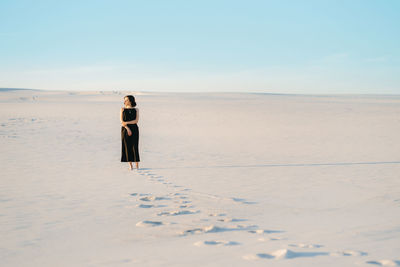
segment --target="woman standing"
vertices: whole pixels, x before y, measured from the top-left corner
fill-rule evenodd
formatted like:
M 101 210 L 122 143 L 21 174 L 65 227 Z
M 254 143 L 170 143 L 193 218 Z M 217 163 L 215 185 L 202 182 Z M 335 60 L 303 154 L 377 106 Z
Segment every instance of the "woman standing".
M 136 163 L 137 170 L 139 167 L 138 163 L 140 162 L 139 151 L 138 147 L 139 139 L 139 130 L 137 124 L 139 117 L 139 111 L 136 107 L 135 97 L 131 95 L 124 96 L 124 108 L 121 108 L 120 116 L 120 120 L 122 125 L 121 129 L 122 151 L 121 158 L 121 162 L 129 162 L 129 169 L 132 170 L 133 168 L 132 162 Z

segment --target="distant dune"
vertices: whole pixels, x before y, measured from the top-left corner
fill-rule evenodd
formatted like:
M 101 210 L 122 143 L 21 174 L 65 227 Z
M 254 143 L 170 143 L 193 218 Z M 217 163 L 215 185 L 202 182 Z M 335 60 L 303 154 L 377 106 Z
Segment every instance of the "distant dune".
M 43 91 L 40 89 L 36 89 L 20 88 L 0 88 L 0 91 L 11 91 L 22 90 L 37 91 Z

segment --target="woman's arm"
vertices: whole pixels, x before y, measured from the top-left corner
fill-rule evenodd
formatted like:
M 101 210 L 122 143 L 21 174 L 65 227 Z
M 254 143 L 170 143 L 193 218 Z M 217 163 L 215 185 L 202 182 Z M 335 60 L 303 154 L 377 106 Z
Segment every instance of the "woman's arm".
M 122 125 L 127 131 L 127 132 L 130 137 L 132 133 L 131 131 L 127 125 L 126 122 L 123 121 L 123 108 L 121 108 L 120 113 L 120 121 Z
M 124 121 L 123 120 L 123 108 L 121 108 L 120 113 L 120 119 L 121 125 Z
M 127 121 L 123 122 L 127 125 L 128 124 L 137 124 L 139 119 L 139 109 L 136 108 L 136 119 L 131 121 Z

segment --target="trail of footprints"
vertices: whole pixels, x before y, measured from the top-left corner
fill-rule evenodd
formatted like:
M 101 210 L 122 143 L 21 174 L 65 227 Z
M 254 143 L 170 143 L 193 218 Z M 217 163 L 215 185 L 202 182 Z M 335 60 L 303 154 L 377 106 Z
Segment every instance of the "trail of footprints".
M 201 222 L 209 222 L 212 217 L 216 224 L 212 224 L 199 227 L 194 227 L 180 231 L 177 234 L 181 236 L 226 232 L 231 231 L 245 231 L 249 234 L 256 236 L 258 242 L 264 242 L 288 240 L 284 236 L 280 236 L 286 231 L 261 229 L 256 225 L 247 224 L 247 219 L 230 218 L 226 213 L 208 213 L 196 208 L 190 197 L 191 188 L 185 188 L 167 181 L 163 176 L 156 175 L 148 169 L 142 169 L 137 171 L 138 174 L 147 178 L 154 182 L 161 183 L 174 190 L 165 196 L 157 196 L 150 194 L 132 193 L 131 196 L 136 197 L 137 207 L 146 209 L 153 208 L 160 209 L 155 215 L 157 219 L 151 220 L 144 220 L 137 223 L 136 227 L 154 227 L 177 224 L 178 223 L 164 221 L 157 218 L 180 216 L 188 216 L 197 214 L 204 214 Z M 309 257 L 326 256 L 338 257 L 343 256 L 351 256 L 360 257 L 368 255 L 366 252 L 351 250 L 344 250 L 331 252 L 323 251 L 323 245 L 317 244 L 308 244 L 302 243 L 294 244 L 288 243 L 285 248 L 273 251 L 242 255 L 242 259 L 250 261 L 274 259 L 279 260 Z M 207 240 L 203 241 L 197 241 L 193 245 L 198 247 L 215 246 L 222 246 L 224 247 L 246 245 L 240 242 L 229 240 Z M 400 266 L 400 261 L 383 259 L 374 261 L 365 261 L 365 263 L 382 266 Z M 248 205 L 257 203 L 240 198 L 233 197 L 230 200 L 236 203 Z M 217 199 L 224 199 L 220 197 L 212 196 Z M 175 209 L 170 209 L 171 203 Z

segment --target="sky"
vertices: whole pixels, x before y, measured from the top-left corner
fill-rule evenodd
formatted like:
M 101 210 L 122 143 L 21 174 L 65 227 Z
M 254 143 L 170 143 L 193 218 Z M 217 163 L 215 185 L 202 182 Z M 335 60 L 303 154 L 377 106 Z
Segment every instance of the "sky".
M 248 92 L 322 94 L 400 94 L 400 0 L 280 0 L 273 1 L 241 0 L 158 0 L 137 1 L 133 0 L 0 0 L 0 88 L 27 88 L 57 90 L 120 90 L 178 92 Z

